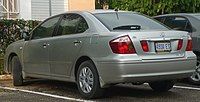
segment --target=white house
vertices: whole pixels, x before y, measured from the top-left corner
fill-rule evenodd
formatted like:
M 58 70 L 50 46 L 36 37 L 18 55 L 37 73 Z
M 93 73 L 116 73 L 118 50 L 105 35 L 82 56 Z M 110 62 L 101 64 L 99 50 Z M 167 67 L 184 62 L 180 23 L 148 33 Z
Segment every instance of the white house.
M 13 19 L 17 18 L 22 19 L 28 20 L 32 19 L 33 20 L 43 20 L 48 17 L 57 14 L 62 13 L 67 11 L 76 10 L 91 10 L 95 9 L 95 0 L 0 0 L 0 16 L 2 13 L 4 18 Z

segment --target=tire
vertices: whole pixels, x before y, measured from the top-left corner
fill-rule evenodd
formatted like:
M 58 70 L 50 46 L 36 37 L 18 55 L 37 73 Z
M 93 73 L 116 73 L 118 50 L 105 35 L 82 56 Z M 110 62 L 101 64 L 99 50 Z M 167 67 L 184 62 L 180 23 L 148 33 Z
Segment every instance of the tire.
M 16 56 L 14 56 L 11 61 L 12 66 L 11 64 L 12 69 L 13 79 L 13 85 L 16 86 L 22 86 L 23 84 L 22 69 L 22 67 L 18 57 Z
M 174 82 L 172 81 L 157 81 L 159 82 L 155 82 L 149 83 L 149 85 L 154 91 L 159 92 L 166 92 L 172 88 L 173 88 Z
M 76 73 L 77 83 L 78 89 L 81 95 L 83 95 L 84 98 L 88 99 L 92 99 L 102 97 L 104 92 L 104 91 L 105 90 L 100 87 L 99 76 L 95 66 L 92 61 L 88 60 L 88 61 L 83 62 L 79 67 L 77 74 Z
M 188 81 L 193 84 L 200 85 L 200 61 L 198 59 L 196 66 L 195 72 L 188 78 Z

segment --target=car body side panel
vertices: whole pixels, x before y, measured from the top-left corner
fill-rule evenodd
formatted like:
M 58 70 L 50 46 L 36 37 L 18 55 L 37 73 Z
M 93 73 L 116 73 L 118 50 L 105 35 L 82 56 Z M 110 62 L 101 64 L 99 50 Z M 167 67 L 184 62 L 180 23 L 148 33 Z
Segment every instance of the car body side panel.
M 17 41 L 11 44 L 7 47 L 6 52 L 4 58 L 4 71 L 6 71 L 8 73 L 12 73 L 12 70 L 10 65 L 9 67 L 9 62 L 11 59 L 10 60 L 11 54 L 14 54 L 18 56 L 20 61 L 22 64 L 23 69 L 24 71 L 23 58 L 22 54 L 23 52 L 23 48 L 25 41 L 24 40 L 20 40 L 18 41 Z
M 73 62 L 75 62 L 77 58 L 78 54 L 81 49 L 81 48 L 84 43 L 85 37 L 83 36 L 88 34 L 82 33 L 81 34 L 67 35 L 60 36 L 56 36 L 51 39 L 50 40 L 50 67 L 52 76 L 66 77 L 70 77 L 70 72 L 73 66 Z
M 23 54 L 24 64 L 25 70 L 23 70 L 27 73 L 30 73 L 44 75 L 48 75 L 49 77 L 50 73 L 50 66 L 48 60 L 49 62 L 49 48 L 48 44 L 49 42 L 49 38 L 45 38 L 41 39 L 31 40 L 25 43 L 23 50 L 24 50 Z

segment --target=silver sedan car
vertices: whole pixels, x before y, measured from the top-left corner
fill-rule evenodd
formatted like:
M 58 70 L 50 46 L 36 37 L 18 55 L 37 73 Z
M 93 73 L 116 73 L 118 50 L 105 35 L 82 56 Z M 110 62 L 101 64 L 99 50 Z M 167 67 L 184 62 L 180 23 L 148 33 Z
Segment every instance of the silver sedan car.
M 106 11 L 102 10 L 97 11 L 89 12 L 69 12 L 61 14 L 48 18 L 40 24 L 30 33 L 30 37 L 27 37 L 23 40 L 15 42 L 8 46 L 5 56 L 5 71 L 13 74 L 13 83 L 15 86 L 24 85 L 24 79 L 31 77 L 36 78 L 41 78 L 73 82 L 77 83 L 79 92 L 86 98 L 96 98 L 102 96 L 105 89 L 106 88 L 112 85 L 120 83 L 128 83 L 139 84 L 147 82 L 153 90 L 162 92 L 167 91 L 173 87 L 175 80 L 189 77 L 194 72 L 196 64 L 196 57 L 192 50 L 192 41 L 187 32 L 170 30 L 161 24 L 154 20 L 138 13 L 122 11 L 114 11 L 110 10 Z

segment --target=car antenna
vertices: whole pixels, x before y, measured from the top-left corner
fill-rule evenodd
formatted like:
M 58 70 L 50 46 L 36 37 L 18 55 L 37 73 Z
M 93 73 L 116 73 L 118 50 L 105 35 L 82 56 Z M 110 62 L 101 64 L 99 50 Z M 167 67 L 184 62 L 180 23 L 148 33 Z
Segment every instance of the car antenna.
M 118 10 L 119 12 L 118 8 L 115 8 L 114 10 L 116 13 L 117 19 L 119 20 Z

